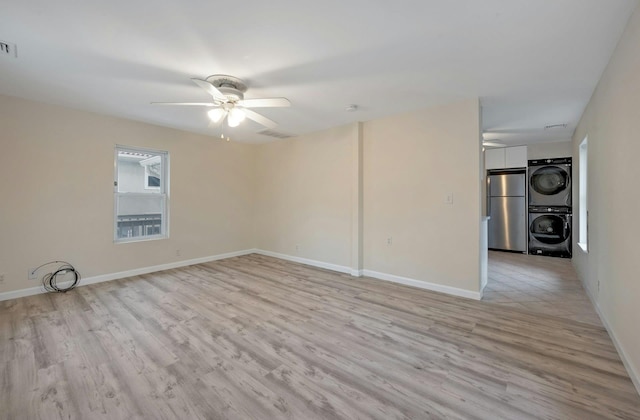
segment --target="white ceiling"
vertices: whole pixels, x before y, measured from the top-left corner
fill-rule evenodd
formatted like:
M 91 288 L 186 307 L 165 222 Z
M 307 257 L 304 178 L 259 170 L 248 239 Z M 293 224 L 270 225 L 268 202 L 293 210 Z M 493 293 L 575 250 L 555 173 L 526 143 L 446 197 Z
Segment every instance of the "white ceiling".
M 222 73 L 246 79 L 250 87 L 244 98 L 283 96 L 291 100 L 292 108 L 259 110 L 279 123 L 278 132 L 302 134 L 352 122 L 371 119 L 471 97 L 480 97 L 483 108 L 483 128 L 487 139 L 500 139 L 507 144 L 568 140 L 636 4 L 637 0 L 410 0 L 401 1 L 357 0 L 288 0 L 219 2 L 210 0 L 126 0 L 94 1 L 5 0 L 0 18 L 0 40 L 18 44 L 18 59 L 0 58 L 0 93 L 218 136 L 221 128 L 209 128 L 204 108 L 151 106 L 152 101 L 209 101 L 210 97 L 188 79 Z M 273 139 L 254 133 L 262 128 L 249 120 L 240 127 L 225 130 L 236 141 L 263 142 Z M 544 125 L 567 123 L 567 129 L 544 130 Z M 344 111 L 349 103 L 360 106 L 356 112 Z

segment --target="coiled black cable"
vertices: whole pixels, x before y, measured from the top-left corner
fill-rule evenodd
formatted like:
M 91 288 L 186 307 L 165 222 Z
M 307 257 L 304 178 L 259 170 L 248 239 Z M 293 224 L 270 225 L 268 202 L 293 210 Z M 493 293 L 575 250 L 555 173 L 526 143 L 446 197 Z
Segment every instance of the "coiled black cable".
M 65 261 L 52 261 L 41 265 L 32 271 L 33 274 L 43 267 L 53 264 L 61 264 L 54 270 L 46 274 L 42 278 L 42 282 L 44 289 L 50 292 L 57 292 L 64 293 L 74 288 L 79 282 L 81 278 L 80 273 L 69 263 Z M 58 277 L 67 275 L 68 273 L 72 273 L 73 277 L 72 283 L 66 287 L 61 287 L 57 285 Z

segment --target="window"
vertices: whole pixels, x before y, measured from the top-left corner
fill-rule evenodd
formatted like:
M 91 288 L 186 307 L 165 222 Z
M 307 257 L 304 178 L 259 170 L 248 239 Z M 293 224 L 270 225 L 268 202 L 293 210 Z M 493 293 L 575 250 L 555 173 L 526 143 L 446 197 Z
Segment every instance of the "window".
M 588 202 L 587 198 L 588 184 L 588 139 L 586 136 L 579 146 L 579 221 L 578 244 L 586 253 L 588 250 Z
M 159 151 L 116 146 L 115 157 L 115 180 L 114 184 L 115 204 L 114 238 L 115 242 L 125 242 L 164 238 L 168 236 L 168 226 L 167 222 L 168 206 L 168 153 L 164 151 Z
M 161 156 L 153 156 L 153 157 L 140 161 L 140 165 L 144 166 L 145 172 L 144 178 L 145 182 L 145 189 L 152 189 L 159 190 L 160 186 L 160 181 L 161 175 L 160 173 L 162 165 L 161 164 Z

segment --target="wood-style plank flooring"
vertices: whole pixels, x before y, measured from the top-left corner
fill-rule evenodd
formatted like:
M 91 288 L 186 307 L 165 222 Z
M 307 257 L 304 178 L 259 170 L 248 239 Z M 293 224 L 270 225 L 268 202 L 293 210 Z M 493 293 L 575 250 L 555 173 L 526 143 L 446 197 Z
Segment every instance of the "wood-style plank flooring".
M 601 326 L 506 306 L 458 298 L 367 278 L 359 278 L 257 255 L 251 255 L 78 288 L 66 294 L 39 295 L 0 303 L 0 418 L 9 419 L 281 419 L 396 419 L 563 419 L 640 418 L 640 400 L 605 330 Z

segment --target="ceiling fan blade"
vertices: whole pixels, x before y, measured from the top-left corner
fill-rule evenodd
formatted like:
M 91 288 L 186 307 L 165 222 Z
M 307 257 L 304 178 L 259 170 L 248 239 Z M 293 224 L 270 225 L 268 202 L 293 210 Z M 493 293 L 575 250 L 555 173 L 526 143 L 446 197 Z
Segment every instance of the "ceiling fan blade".
M 281 97 L 276 98 L 269 98 L 251 99 L 241 100 L 237 102 L 237 105 L 248 108 L 261 107 L 288 107 L 292 104 L 290 102 L 287 98 Z
M 483 130 L 483 134 L 497 134 L 495 135 L 504 134 L 522 134 L 535 133 L 540 131 L 540 129 L 536 128 L 513 128 L 511 129 L 499 129 L 487 130 Z
M 504 147 L 507 145 L 500 143 L 488 141 L 483 141 L 482 144 L 483 146 L 492 147 Z
M 190 79 L 200 87 L 209 93 L 215 100 L 223 102 L 227 102 L 228 100 L 226 96 L 220 92 L 217 88 L 207 81 L 195 78 Z
M 246 108 L 242 108 L 243 112 L 245 113 L 246 117 L 266 127 L 272 129 L 277 127 L 277 123 L 267 118 L 260 114 L 256 113 L 256 112 Z
M 151 102 L 152 105 L 167 105 L 188 106 L 205 106 L 209 107 L 216 106 L 216 104 L 214 103 L 202 102 Z

